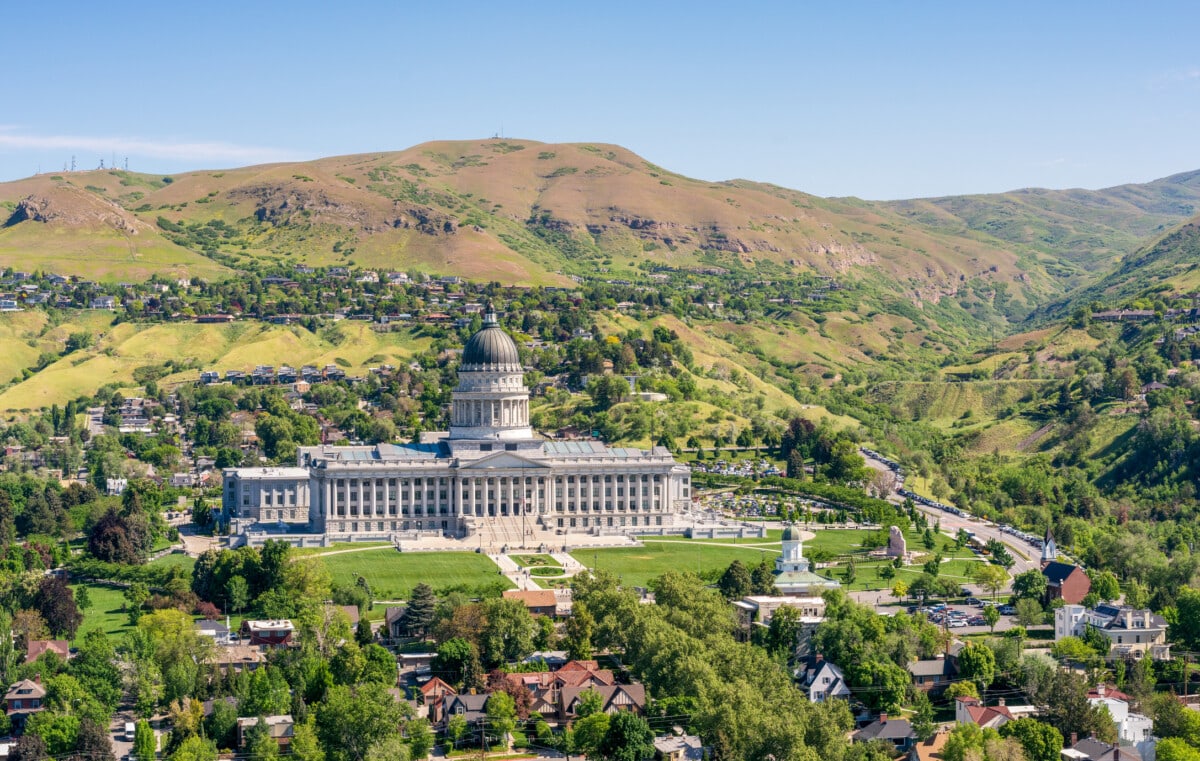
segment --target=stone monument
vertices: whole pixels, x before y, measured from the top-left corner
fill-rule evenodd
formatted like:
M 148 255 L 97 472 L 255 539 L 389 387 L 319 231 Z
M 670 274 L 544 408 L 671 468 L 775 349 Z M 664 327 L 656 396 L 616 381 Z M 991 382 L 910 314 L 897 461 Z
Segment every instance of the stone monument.
M 887 549 L 886 553 L 887 557 L 894 557 L 905 558 L 907 555 L 906 546 L 906 542 L 900 529 L 896 526 L 891 526 L 890 529 Z

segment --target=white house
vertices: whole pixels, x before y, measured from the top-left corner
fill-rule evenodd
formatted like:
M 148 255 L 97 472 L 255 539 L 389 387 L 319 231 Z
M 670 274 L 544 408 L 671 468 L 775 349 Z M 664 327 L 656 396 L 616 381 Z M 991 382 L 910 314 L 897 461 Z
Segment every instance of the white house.
M 810 702 L 820 703 L 831 698 L 849 699 L 851 695 L 843 673 L 839 667 L 828 661 L 820 660 L 809 673 L 806 688 Z

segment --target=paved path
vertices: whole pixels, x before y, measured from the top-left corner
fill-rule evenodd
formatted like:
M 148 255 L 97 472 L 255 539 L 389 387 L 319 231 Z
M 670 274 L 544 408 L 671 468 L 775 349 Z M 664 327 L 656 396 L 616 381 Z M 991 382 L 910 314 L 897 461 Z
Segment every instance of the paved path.
M 528 591 L 541 590 L 542 588 L 533 578 L 510 557 L 504 554 L 490 554 L 486 556 L 493 561 L 500 569 L 502 573 L 514 583 L 520 591 Z

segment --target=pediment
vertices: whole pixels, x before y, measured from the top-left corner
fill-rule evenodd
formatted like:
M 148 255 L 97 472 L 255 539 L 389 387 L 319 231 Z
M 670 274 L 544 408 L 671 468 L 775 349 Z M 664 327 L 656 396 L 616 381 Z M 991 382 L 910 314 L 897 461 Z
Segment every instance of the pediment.
M 459 470 L 496 469 L 530 469 L 549 470 L 549 466 L 543 462 L 522 456 L 513 452 L 504 451 L 490 454 L 481 458 L 459 466 Z

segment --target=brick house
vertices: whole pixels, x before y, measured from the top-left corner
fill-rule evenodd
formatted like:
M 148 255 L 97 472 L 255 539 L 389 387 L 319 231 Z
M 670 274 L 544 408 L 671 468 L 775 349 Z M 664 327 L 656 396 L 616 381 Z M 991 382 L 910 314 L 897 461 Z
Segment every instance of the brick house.
M 1084 570 L 1078 566 L 1060 562 L 1055 560 L 1044 563 L 1042 567 L 1042 572 L 1047 581 L 1047 603 L 1060 598 L 1067 604 L 1079 604 L 1090 591 L 1090 579 Z
M 239 634 L 246 644 L 268 646 L 288 646 L 295 629 L 290 620 L 244 620 Z

